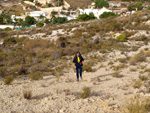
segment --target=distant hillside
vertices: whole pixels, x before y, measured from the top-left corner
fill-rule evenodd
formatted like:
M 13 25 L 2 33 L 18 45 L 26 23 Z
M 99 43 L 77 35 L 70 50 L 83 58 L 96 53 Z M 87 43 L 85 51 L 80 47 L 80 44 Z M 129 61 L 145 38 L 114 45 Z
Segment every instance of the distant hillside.
M 82 7 L 86 7 L 92 3 L 93 2 L 95 1 L 93 0 L 66 0 L 66 2 L 68 2 L 70 4 L 72 8 Z

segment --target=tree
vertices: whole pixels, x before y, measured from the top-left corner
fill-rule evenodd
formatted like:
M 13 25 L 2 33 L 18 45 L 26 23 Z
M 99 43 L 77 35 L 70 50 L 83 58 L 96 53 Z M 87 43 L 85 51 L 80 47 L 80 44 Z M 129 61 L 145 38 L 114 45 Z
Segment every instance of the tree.
M 6 16 L 4 11 L 3 10 L 0 16 L 1 16 L 1 24 L 4 24 L 5 22 L 4 23 L 5 17 Z
M 55 0 L 56 4 L 58 4 L 58 7 L 64 5 L 64 4 L 63 0 Z
M 3 24 L 3 18 L 0 14 L 0 24 Z
M 39 19 L 43 19 L 42 20 L 46 17 L 42 15 L 41 15 L 40 14 Z
M 142 10 L 143 7 L 141 2 L 137 3 L 135 5 L 137 9 L 138 10 Z
M 9 24 L 12 23 L 12 20 L 10 16 L 9 15 L 5 15 L 5 22 Z
M 105 12 L 98 17 L 100 18 L 105 18 L 114 16 L 118 16 L 114 13 L 112 12 Z
M 68 21 L 66 17 L 56 17 L 58 18 L 54 18 L 52 21 L 52 24 L 61 24 L 69 22 Z
M 50 20 L 46 18 L 44 22 L 47 24 L 48 23 L 50 23 Z
M 96 18 L 93 13 L 88 14 L 90 15 L 85 14 L 79 15 L 79 18 L 78 16 L 77 20 L 81 20 L 85 21 L 95 19 Z
M 29 26 L 34 24 L 35 22 L 35 18 L 30 16 L 28 16 L 25 18 L 25 22 L 26 26 Z
M 133 9 L 132 5 L 128 5 L 127 9 L 130 11 L 134 10 Z
M 105 0 L 95 0 L 95 8 L 96 8 L 109 7 L 109 3 Z
M 20 28 L 21 25 L 22 27 L 24 22 L 23 19 L 16 19 L 16 21 L 15 19 L 16 23 Z

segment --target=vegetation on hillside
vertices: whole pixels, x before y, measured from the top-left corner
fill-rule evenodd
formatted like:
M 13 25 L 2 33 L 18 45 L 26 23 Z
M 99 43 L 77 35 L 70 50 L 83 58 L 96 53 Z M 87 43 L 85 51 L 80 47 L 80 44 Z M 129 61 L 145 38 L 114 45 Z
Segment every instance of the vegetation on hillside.
M 109 3 L 105 0 L 95 0 L 95 8 L 98 8 L 109 7 Z

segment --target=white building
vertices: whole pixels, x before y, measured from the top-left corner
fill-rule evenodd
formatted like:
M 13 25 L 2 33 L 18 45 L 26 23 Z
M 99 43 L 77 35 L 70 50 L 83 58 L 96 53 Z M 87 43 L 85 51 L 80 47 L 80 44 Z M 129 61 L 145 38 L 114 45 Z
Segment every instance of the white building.
M 34 17 L 40 17 L 42 14 L 42 16 L 46 16 L 48 14 L 46 12 L 42 11 L 32 11 L 34 12 L 30 12 L 29 16 Z
M 19 16 L 11 15 L 12 22 L 16 22 L 15 19 L 21 19 L 25 20 L 25 16 Z
M 120 7 L 121 5 L 121 3 L 117 3 L 109 2 L 109 7 Z
M 79 9 L 79 13 L 81 14 L 85 14 L 90 15 L 88 14 L 93 13 L 95 17 L 97 17 L 99 20 L 99 16 L 105 12 L 112 12 L 112 11 L 107 9 L 104 7 L 100 9 Z

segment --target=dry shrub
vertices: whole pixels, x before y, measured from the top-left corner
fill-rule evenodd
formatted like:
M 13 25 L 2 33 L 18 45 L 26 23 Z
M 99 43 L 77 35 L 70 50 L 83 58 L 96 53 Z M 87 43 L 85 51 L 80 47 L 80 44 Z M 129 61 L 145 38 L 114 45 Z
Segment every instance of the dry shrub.
M 26 99 L 31 99 L 32 95 L 32 91 L 30 90 L 23 90 L 23 97 Z
M 143 75 L 139 75 L 139 79 L 143 81 L 147 80 L 149 78 L 147 76 Z
M 112 76 L 118 78 L 119 78 L 123 77 L 122 73 L 121 75 L 119 71 L 117 71 L 113 73 Z
M 83 67 L 83 71 L 89 72 L 93 72 L 93 70 L 91 66 L 89 65 L 84 65 Z
M 32 80 L 39 80 L 43 78 L 42 73 L 40 72 L 34 72 L 28 75 L 28 77 Z
M 3 82 L 4 80 L 4 83 L 8 85 L 12 83 L 14 79 L 15 78 L 11 75 L 9 76 L 5 76 Z
M 146 51 L 145 54 L 146 57 L 150 57 L 150 51 Z
M 122 63 L 123 64 L 120 64 L 116 66 L 115 65 L 111 66 L 112 69 L 117 71 L 118 70 L 122 69 L 127 67 L 127 65 Z
M 134 88 L 138 88 L 139 89 L 143 84 L 144 83 L 140 80 L 137 80 L 134 84 Z
M 85 87 L 84 86 L 83 91 L 80 95 L 81 98 L 83 99 L 87 98 L 90 94 L 91 93 L 91 89 L 89 87 Z
M 130 58 L 130 63 L 131 65 L 135 65 L 137 63 L 146 61 L 146 58 L 144 54 L 142 53 L 138 53 L 140 54 L 137 54 L 134 56 Z
M 50 46 L 50 42 L 47 40 L 37 39 L 35 40 L 27 40 L 25 43 L 24 48 L 30 50 L 30 49 L 39 48 L 37 47 L 42 48 L 49 48 Z
M 70 95 L 71 93 L 69 89 L 65 89 L 65 91 L 64 89 L 65 95 Z
M 138 70 L 136 69 L 138 68 L 132 67 L 131 66 L 130 71 L 134 72 Z
M 131 99 L 131 101 L 127 103 L 127 112 L 125 113 L 148 113 L 150 110 L 150 99 L 148 98 L 144 98 L 146 97 L 142 98 L 138 97 L 136 95 L 136 97 Z

